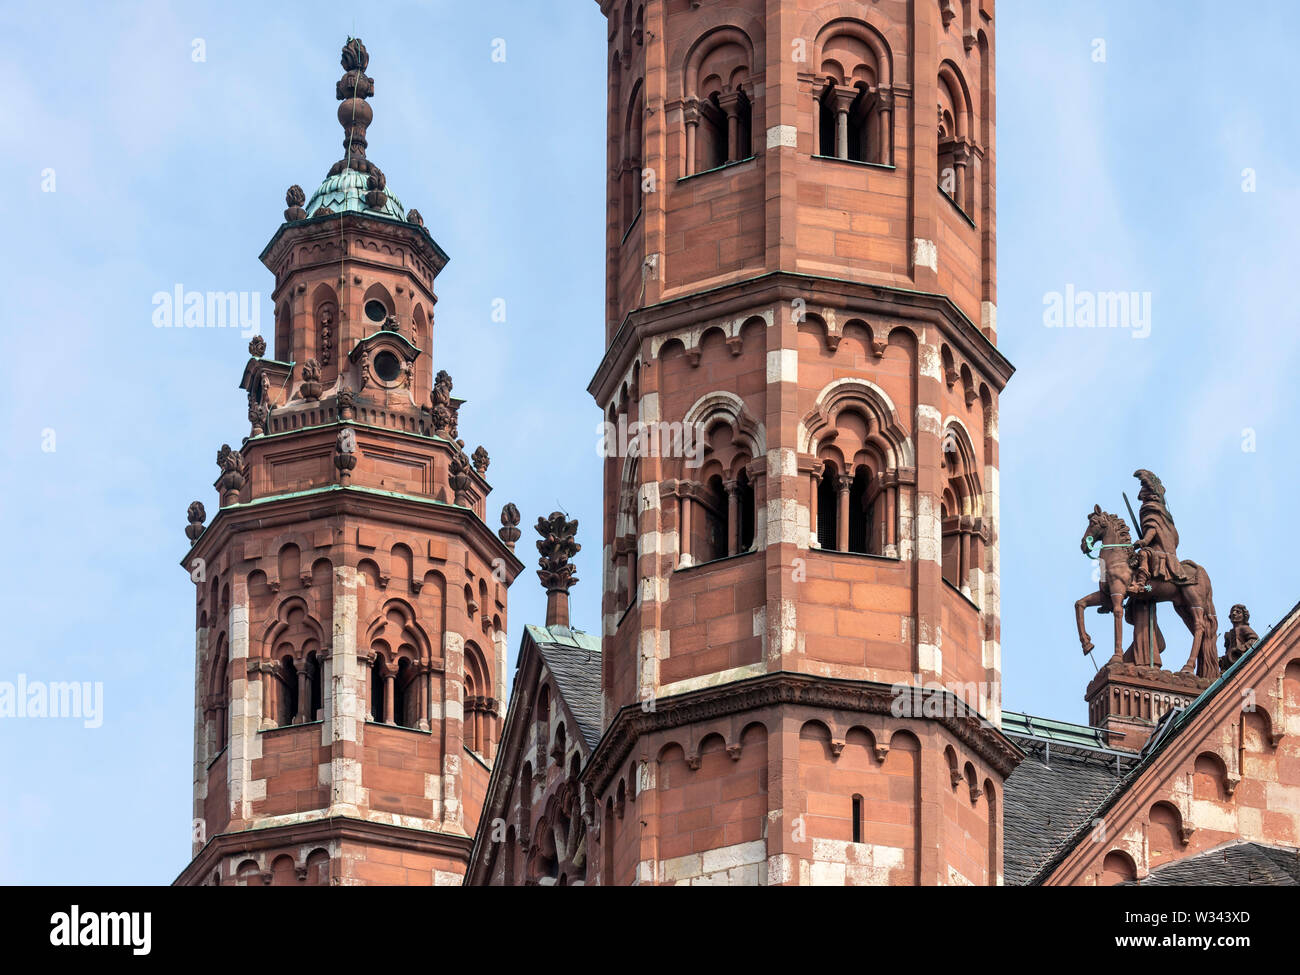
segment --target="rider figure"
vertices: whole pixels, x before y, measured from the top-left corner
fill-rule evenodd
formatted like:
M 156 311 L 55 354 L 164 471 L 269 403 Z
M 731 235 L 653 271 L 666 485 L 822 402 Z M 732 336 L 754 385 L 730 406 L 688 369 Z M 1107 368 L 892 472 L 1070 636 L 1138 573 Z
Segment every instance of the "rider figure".
M 1139 595 L 1150 591 L 1150 579 L 1166 580 L 1180 586 L 1191 585 L 1193 580 L 1188 577 L 1177 557 L 1178 533 L 1171 514 L 1165 504 L 1165 491 L 1159 478 L 1149 470 L 1139 469 L 1134 474 L 1142 485 L 1137 497 L 1141 504 L 1139 515 L 1142 536 L 1135 542 L 1136 558 L 1134 578 L 1128 589 L 1128 594 Z

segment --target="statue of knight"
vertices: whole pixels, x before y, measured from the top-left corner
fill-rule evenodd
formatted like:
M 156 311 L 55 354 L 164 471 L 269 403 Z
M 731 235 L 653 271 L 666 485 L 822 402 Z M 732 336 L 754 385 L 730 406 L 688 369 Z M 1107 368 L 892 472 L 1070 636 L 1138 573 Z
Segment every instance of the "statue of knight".
M 1133 474 L 1142 483 L 1137 497 L 1141 503 L 1139 515 L 1141 536 L 1135 543 L 1134 577 L 1126 592 L 1131 595 L 1143 595 L 1151 590 L 1150 579 L 1163 580 L 1181 586 L 1191 586 L 1194 581 L 1185 572 L 1176 552 L 1179 536 L 1172 516 L 1165 503 L 1165 491 L 1159 478 L 1149 470 L 1139 469 Z

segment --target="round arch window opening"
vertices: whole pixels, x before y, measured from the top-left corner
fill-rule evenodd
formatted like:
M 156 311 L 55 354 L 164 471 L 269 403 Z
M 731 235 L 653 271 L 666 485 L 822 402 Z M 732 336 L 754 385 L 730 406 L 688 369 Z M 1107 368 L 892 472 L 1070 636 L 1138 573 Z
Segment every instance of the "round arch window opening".
M 395 382 L 401 374 L 402 368 L 400 360 L 393 352 L 385 350 L 378 353 L 373 360 L 375 373 L 383 382 Z
M 388 315 L 387 308 L 384 303 L 376 299 L 372 299 L 365 304 L 364 308 L 364 312 L 368 319 L 376 323 L 380 323 L 384 322 Z

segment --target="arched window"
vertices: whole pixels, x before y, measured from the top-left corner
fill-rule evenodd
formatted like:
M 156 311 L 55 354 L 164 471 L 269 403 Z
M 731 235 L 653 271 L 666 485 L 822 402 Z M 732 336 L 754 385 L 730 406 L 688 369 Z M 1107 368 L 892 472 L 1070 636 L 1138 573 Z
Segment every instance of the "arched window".
M 937 134 L 937 168 L 939 188 L 964 212 L 970 213 L 970 164 L 972 156 L 971 121 L 971 102 L 964 83 L 955 66 L 946 60 L 941 66 L 938 79 Z
M 867 163 L 887 163 L 887 156 L 882 138 L 881 109 L 883 104 L 879 95 L 862 82 L 848 88 L 829 80 L 818 100 L 818 149 L 819 155 Z
M 941 503 L 942 539 L 942 574 L 944 579 L 967 595 L 972 596 L 971 573 L 982 565 L 982 496 L 974 450 L 964 430 L 954 421 L 945 431 L 942 443 L 942 463 L 945 480 Z
M 476 644 L 467 643 L 464 652 L 464 665 L 465 675 L 464 740 L 467 747 L 486 757 L 491 757 L 492 734 L 494 730 L 492 720 L 495 716 L 492 709 L 490 682 L 486 664 Z
M 892 161 L 892 69 L 890 53 L 881 36 L 862 21 L 843 19 L 827 25 L 817 39 L 816 48 L 819 81 L 813 85 L 815 136 L 815 151 L 822 156 L 862 162 L 889 165 Z
M 838 541 L 838 493 L 836 485 L 839 475 L 838 471 L 832 464 L 826 464 L 820 477 L 817 481 L 817 538 L 819 547 L 825 550 L 836 550 Z
M 386 704 L 386 683 L 384 662 L 381 655 L 376 654 L 371 666 L 371 678 L 370 682 L 371 698 L 371 720 L 378 722 L 383 722 L 387 719 Z
M 707 34 L 698 41 L 687 57 L 683 87 L 685 92 L 685 162 L 683 175 L 693 175 L 753 156 L 753 84 L 751 80 L 753 47 L 748 35 L 736 27 L 722 27 Z
M 749 552 L 762 544 L 758 514 L 762 500 L 761 477 L 764 465 L 753 460 L 767 455 L 762 426 L 750 415 L 743 400 L 735 393 L 719 391 L 705 395 L 686 412 L 682 425 L 695 432 L 695 463 L 685 462 L 680 467 L 677 517 L 682 565 L 696 564 Z M 724 337 L 720 329 L 712 329 L 700 341 L 712 350 L 722 351 Z M 743 336 L 727 340 L 744 341 Z
M 872 543 L 873 510 L 872 499 L 869 492 L 872 485 L 871 471 L 864 465 L 859 465 L 855 470 L 849 492 L 849 519 L 848 548 L 850 552 L 870 554 L 874 551 Z
M 810 491 L 816 510 L 816 543 L 824 549 L 894 557 L 899 555 L 900 492 L 915 483 L 915 453 L 892 404 L 881 390 L 866 380 L 846 378 L 833 381 L 821 392 L 813 409 L 801 422 L 798 437 L 801 452 L 811 456 L 804 467 L 811 475 Z
M 299 700 L 298 692 L 299 684 L 297 668 L 292 656 L 286 656 L 281 660 L 278 675 L 279 703 L 277 725 L 284 727 L 297 721 Z
M 409 658 L 400 657 L 394 681 L 393 723 L 400 726 L 409 727 L 414 725 L 412 714 L 414 699 L 414 668 Z
M 738 552 L 749 552 L 755 543 L 755 505 L 754 488 L 746 469 L 741 468 L 736 481 L 738 527 Z
M 631 229 L 641 211 L 643 202 L 642 183 L 644 98 L 644 87 L 638 82 L 628 108 L 624 128 L 621 179 L 622 220 L 624 233 Z
M 704 544 L 701 553 L 703 561 L 710 561 L 725 557 L 727 553 L 726 493 L 721 474 L 715 474 L 706 481 L 703 495 L 701 499 L 704 516 Z
M 308 680 L 309 698 L 306 720 L 313 721 L 321 718 L 323 709 L 323 663 L 317 653 L 313 652 L 308 654 L 306 663 Z

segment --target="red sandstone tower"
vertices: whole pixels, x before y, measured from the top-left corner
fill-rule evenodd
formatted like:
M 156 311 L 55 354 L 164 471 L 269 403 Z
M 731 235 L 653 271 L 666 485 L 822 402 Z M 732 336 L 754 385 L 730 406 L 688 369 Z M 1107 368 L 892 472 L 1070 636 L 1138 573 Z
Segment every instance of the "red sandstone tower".
M 193 859 L 178 884 L 460 883 L 500 733 L 505 667 L 506 588 L 522 567 L 512 552 L 519 515 L 508 505 L 499 538 L 485 523 L 488 455 L 481 447 L 466 458 L 449 375 L 433 372 L 432 339 L 435 278 L 448 260 L 415 210 L 405 211 L 365 152 L 373 82 L 365 73 L 369 57 L 359 40 L 348 40 L 336 92 L 346 152 L 309 200 L 297 185 L 289 189 L 284 221 L 260 257 L 275 276 L 275 346 L 255 337 L 240 387 L 248 391 L 251 432 L 238 451 L 221 448 L 217 514 L 205 528 L 202 504 L 191 505 L 185 566 L 197 583 Z
M 589 388 L 615 431 L 648 424 L 653 434 L 605 459 L 603 694 L 607 731 L 583 776 L 600 822 L 599 854 L 589 858 L 589 883 L 1000 883 L 1001 788 L 1019 753 L 1000 733 L 997 402 L 1013 368 L 996 349 L 993 0 L 922 3 L 801 0 L 598 0 L 609 22 L 607 351 Z M 903 695 L 893 685 L 933 683 L 947 691 Z

